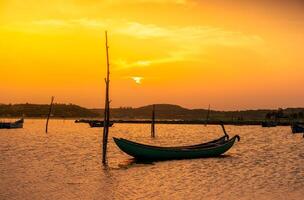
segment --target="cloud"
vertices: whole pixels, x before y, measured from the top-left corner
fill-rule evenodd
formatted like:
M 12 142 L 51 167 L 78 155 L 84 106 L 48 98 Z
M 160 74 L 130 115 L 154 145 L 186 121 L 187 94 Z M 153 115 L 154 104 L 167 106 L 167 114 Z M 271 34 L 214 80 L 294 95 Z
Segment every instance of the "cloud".
M 112 4 L 131 4 L 146 3 L 163 4 L 185 4 L 190 0 L 127 0 L 129 1 L 121 0 L 106 0 L 107 3 Z
M 39 26 L 58 27 L 83 27 L 102 31 L 107 28 L 110 27 L 112 33 L 124 35 L 140 39 L 147 39 L 156 38 L 163 39 L 179 46 L 190 46 L 193 48 L 203 45 L 213 45 L 236 46 L 243 46 L 258 45 L 264 42 L 260 36 L 252 34 L 246 34 L 241 32 L 237 32 L 216 27 L 206 26 L 173 26 L 169 27 L 159 26 L 155 24 L 145 24 L 137 22 L 132 22 L 124 20 L 102 20 L 83 18 L 78 19 L 71 19 L 67 20 L 59 19 L 50 19 L 33 21 L 32 24 Z
M 173 60 L 172 58 L 168 57 L 166 58 L 147 60 L 139 60 L 131 62 L 129 62 L 125 60 L 122 59 L 114 60 L 113 63 L 115 65 L 116 69 L 126 69 L 130 68 L 139 67 L 141 68 L 150 66 L 154 64 L 165 63 L 172 62 Z
M 170 34 L 169 30 L 155 25 L 153 24 L 143 24 L 136 22 L 127 22 L 122 28 L 117 30 L 118 33 L 127 35 L 141 39 L 146 39 L 154 37 L 162 37 L 169 36 Z
M 115 29 L 117 33 L 143 40 L 153 39 L 159 42 L 168 42 L 175 50 L 172 52 L 167 52 L 162 58 L 142 61 L 143 60 L 128 62 L 124 60 L 118 60 L 114 63 L 119 69 L 123 69 L 135 67 L 145 67 L 157 64 L 179 62 L 183 61 L 206 62 L 201 56 L 208 47 L 216 46 L 231 47 L 251 48 L 255 49 L 264 43 L 264 41 L 260 36 L 252 34 L 245 34 L 245 33 L 228 30 L 216 27 L 204 26 L 196 26 L 176 27 L 178 26 L 166 27 L 158 26 L 154 24 L 144 24 L 137 22 L 128 22 L 123 25 L 121 29 Z
M 32 21 L 32 24 L 42 26 L 61 27 L 68 27 L 72 28 L 78 26 L 90 28 L 103 28 L 107 26 L 107 21 L 101 20 L 96 20 L 84 18 L 79 18 L 81 19 L 71 19 L 67 20 L 61 19 L 48 19 L 38 20 Z
M 37 27 L 37 31 L 49 31 L 46 27 L 53 28 L 58 28 L 59 32 L 63 26 L 68 29 L 80 27 L 102 32 L 107 29 L 113 34 L 120 35 L 126 37 L 131 37 L 140 40 L 146 40 L 156 46 L 160 43 L 164 43 L 169 47 L 167 52 L 162 51 L 164 55 L 161 55 L 157 58 L 148 60 L 144 59 L 140 59 L 131 61 L 125 58 L 117 59 L 112 61 L 117 69 L 125 69 L 137 67 L 147 67 L 158 64 L 180 62 L 185 61 L 204 62 L 202 56 L 208 47 L 220 46 L 227 47 L 238 47 L 252 49 L 259 49 L 258 47 L 264 43 L 263 39 L 258 35 L 229 30 L 218 27 L 206 26 L 196 25 L 198 26 L 160 26 L 156 24 L 146 24 L 134 21 L 121 20 L 105 19 L 104 20 L 98 19 L 81 18 L 77 19 L 45 19 L 32 21 L 31 24 Z M 31 26 L 28 30 L 35 30 Z
M 257 35 L 251 35 L 245 34 L 241 32 L 236 32 L 215 27 L 205 26 L 197 26 L 175 27 L 164 27 L 158 26 L 154 24 L 143 24 L 136 22 L 127 22 L 124 27 L 117 31 L 120 33 L 141 39 L 158 38 L 164 38 L 169 41 L 177 43 L 177 42 L 189 45 L 189 46 L 197 44 L 210 44 L 230 46 L 241 45 L 261 44 L 263 41 L 263 39 Z

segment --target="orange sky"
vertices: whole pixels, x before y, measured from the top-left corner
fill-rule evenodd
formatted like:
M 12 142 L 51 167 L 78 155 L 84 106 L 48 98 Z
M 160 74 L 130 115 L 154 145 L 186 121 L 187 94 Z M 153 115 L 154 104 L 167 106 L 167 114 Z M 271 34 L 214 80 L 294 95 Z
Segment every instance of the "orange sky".
M 104 29 L 109 31 L 111 71 L 111 91 L 112 107 L 125 106 L 135 107 L 155 103 L 170 103 L 192 108 L 203 108 L 211 104 L 213 109 L 227 110 L 287 107 L 304 107 L 304 55 L 304 4 L 299 1 L 267 1 L 229 1 L 225 0 L 203 1 L 181 0 L 67 0 L 63 1 L 59 0 L 0 0 L 0 91 L 0 103 L 19 103 L 23 102 L 48 103 L 52 95 L 56 96 L 56 102 L 73 103 L 88 107 L 103 107 L 105 67 Z

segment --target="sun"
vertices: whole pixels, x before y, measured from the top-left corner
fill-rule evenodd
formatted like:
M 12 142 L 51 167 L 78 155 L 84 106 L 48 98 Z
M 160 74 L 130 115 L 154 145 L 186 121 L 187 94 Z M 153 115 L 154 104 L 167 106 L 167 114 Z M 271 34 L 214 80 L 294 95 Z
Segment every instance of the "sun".
M 131 77 L 135 82 L 137 84 L 141 84 L 142 82 L 143 77 Z

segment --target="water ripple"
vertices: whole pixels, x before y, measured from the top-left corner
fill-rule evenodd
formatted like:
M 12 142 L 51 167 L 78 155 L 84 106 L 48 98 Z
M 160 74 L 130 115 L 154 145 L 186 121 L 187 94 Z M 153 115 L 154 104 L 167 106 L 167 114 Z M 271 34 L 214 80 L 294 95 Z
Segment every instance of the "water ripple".
M 168 161 L 149 163 L 138 162 L 118 149 L 110 137 L 109 141 L 108 158 L 109 162 L 106 168 L 101 165 L 101 139 L 102 129 L 91 129 L 85 124 L 75 124 L 71 121 L 54 120 L 50 122 L 49 134 L 44 134 L 44 120 L 27 120 L 24 129 L 8 130 L 0 130 L 0 199 L 121 199 L 226 199 L 230 200 L 271 199 L 302 199 L 304 192 L 304 140 L 301 135 L 292 135 L 289 127 L 262 128 L 258 126 L 226 126 L 230 135 L 239 134 L 241 139 L 226 155 L 216 158 L 186 160 Z M 221 128 L 217 126 L 185 125 L 157 125 L 156 139 L 150 139 L 150 126 L 146 124 L 116 124 L 110 131 L 110 136 L 122 137 L 144 143 L 167 146 L 174 145 L 184 145 L 203 142 L 222 135 Z

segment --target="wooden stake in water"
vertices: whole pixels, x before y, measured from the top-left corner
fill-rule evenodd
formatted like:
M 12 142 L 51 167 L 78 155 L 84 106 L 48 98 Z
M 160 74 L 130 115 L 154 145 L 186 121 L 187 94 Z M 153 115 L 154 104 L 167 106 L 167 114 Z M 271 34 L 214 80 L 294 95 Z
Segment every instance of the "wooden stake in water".
M 210 112 L 210 104 L 209 104 L 206 118 L 205 125 L 206 126 L 208 124 Z
M 110 75 L 110 71 L 109 66 L 110 66 L 109 61 L 109 57 L 108 48 L 109 50 L 107 35 L 107 31 L 105 31 L 105 36 L 106 42 L 105 46 L 106 48 L 106 52 L 107 70 L 107 75 L 105 80 L 106 86 L 105 103 L 104 116 L 104 120 L 103 139 L 103 149 L 102 162 L 105 166 L 106 162 L 106 159 L 107 147 L 109 128 L 110 120 L 110 110 L 109 91 L 109 85 L 110 81 L 109 79 Z
M 54 96 L 52 96 L 51 99 L 51 103 L 49 108 L 49 112 L 47 117 L 46 126 L 45 132 L 48 133 L 48 126 L 49 120 L 52 110 L 54 98 Z
M 153 105 L 152 108 L 152 113 L 151 128 L 151 137 L 154 138 L 155 136 L 155 105 Z

